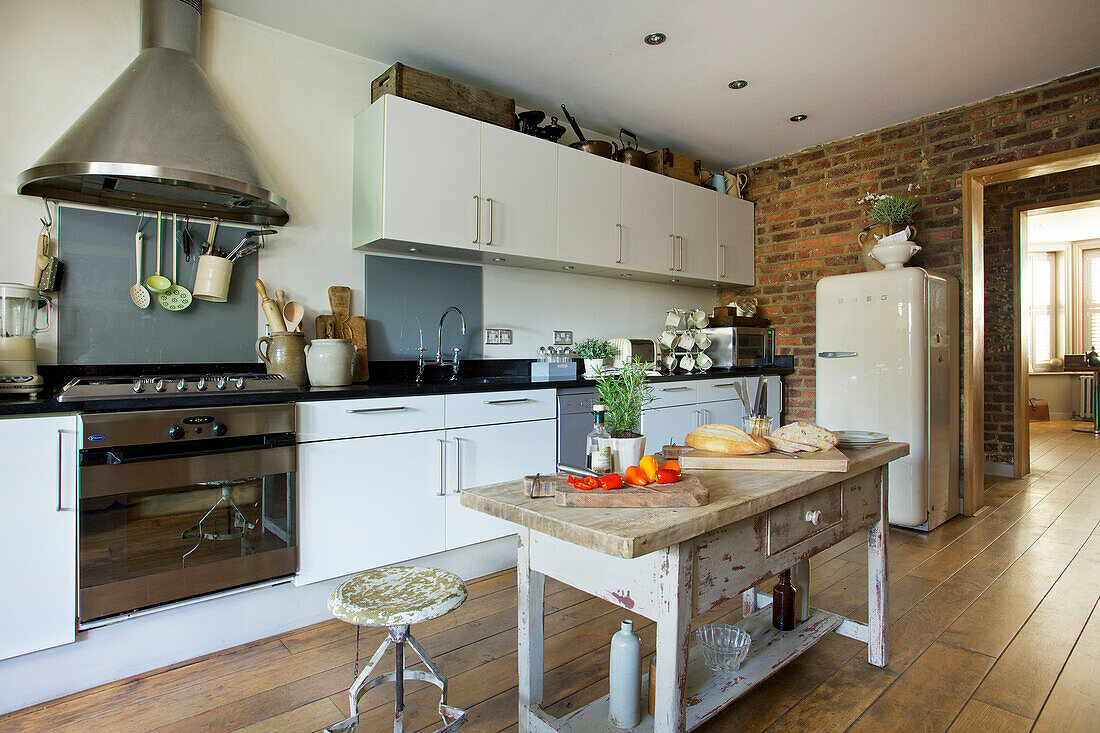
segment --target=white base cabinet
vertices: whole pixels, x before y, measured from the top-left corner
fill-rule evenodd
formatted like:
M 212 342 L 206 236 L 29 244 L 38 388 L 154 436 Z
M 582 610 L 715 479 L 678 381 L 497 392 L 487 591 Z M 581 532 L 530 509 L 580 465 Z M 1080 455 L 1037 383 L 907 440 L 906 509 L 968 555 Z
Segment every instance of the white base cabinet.
M 0 536 L 0 553 L 5 559 L 5 568 L 0 586 L 0 660 L 75 641 L 77 609 L 76 546 L 77 501 L 76 478 L 77 417 L 73 416 L 58 417 L 17 417 L 0 419 L 0 462 L 4 466 L 5 480 L 0 483 L 0 500 L 6 521 Z
M 703 424 L 727 424 L 743 428 L 744 407 L 733 389 L 733 384 L 742 382 L 741 377 L 721 380 L 688 380 L 655 385 L 656 400 L 642 413 L 642 431 L 647 437 L 646 451 L 653 454 L 666 444 L 682 445 L 687 434 Z M 783 407 L 782 382 L 779 376 L 743 378 L 751 399 L 755 394 L 760 379 L 768 380 L 768 414 L 773 417 L 773 428 L 779 427 L 780 413 Z
M 299 570 L 295 583 L 303 585 L 514 534 L 514 525 L 459 506 L 461 490 L 518 478 L 531 473 L 553 473 L 556 460 L 556 393 L 553 389 L 508 392 L 306 403 L 299 404 L 298 488 L 299 504 Z

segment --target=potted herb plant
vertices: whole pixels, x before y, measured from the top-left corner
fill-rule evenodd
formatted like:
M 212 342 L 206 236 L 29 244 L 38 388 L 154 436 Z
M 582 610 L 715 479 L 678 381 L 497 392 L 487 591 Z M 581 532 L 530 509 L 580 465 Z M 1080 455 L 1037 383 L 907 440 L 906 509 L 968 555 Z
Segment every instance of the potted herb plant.
M 606 426 L 611 436 L 610 443 L 614 473 L 621 473 L 628 467 L 638 465 L 644 453 L 646 437 L 641 434 L 641 411 L 655 399 L 646 372 L 647 368 L 654 368 L 636 358 L 625 364 L 618 374 L 602 374 L 597 378 L 596 399 L 605 406 Z
M 913 192 L 919 190 L 919 186 L 908 184 L 905 194 L 874 194 L 869 192 L 856 202 L 867 207 L 867 216 L 873 223 L 862 230 L 858 236 L 858 241 L 861 247 L 861 259 L 867 271 L 883 269 L 883 265 L 869 254 L 881 238 L 903 231 L 906 227 L 910 227 L 910 238 L 916 237 L 916 227 L 912 226 L 913 216 L 918 206 L 918 201 Z
M 587 338 L 580 342 L 573 352 L 584 360 L 584 376 L 597 376 L 607 367 L 611 366 L 617 353 L 609 341 L 593 338 Z

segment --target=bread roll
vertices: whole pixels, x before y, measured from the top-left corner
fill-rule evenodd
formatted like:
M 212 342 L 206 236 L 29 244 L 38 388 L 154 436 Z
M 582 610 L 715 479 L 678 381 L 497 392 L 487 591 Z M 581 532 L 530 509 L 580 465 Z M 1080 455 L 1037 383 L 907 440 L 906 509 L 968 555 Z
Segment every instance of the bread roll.
M 699 427 L 688 434 L 685 441 L 687 445 L 700 450 L 727 454 L 744 455 L 766 453 L 770 451 L 769 443 L 759 438 L 755 437 L 732 425 L 718 424 L 710 424 Z
M 788 453 L 805 452 L 818 452 L 821 448 L 811 445 L 778 438 L 774 434 L 764 438 L 771 446 L 775 450 Z
M 838 439 L 835 434 L 810 421 L 796 421 L 773 431 L 772 436 L 779 439 L 810 445 L 827 451 L 838 443 Z

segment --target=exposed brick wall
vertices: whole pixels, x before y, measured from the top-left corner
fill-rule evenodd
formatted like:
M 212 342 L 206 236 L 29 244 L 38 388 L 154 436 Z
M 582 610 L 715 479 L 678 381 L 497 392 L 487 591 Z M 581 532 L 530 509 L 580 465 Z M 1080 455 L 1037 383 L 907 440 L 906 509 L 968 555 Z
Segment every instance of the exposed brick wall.
M 1013 209 L 1021 204 L 1042 203 L 1089 195 L 1100 195 L 1100 167 L 1093 167 L 986 187 L 984 212 L 985 268 L 985 448 L 986 462 L 1013 463 L 1014 395 L 1013 385 L 1015 373 L 1013 354 L 1015 327 L 1012 316 L 1012 306 L 1020 281 L 1013 256 Z
M 910 263 L 962 279 L 961 174 L 968 169 L 1100 143 L 1100 72 L 1097 68 L 1024 90 L 866 134 L 812 148 L 743 168 L 749 179 L 744 196 L 756 203 L 756 287 L 721 291 L 718 303 L 723 304 L 736 297 L 758 297 L 762 312 L 777 328 L 779 350 L 795 356 L 795 373 L 787 380 L 787 417 L 812 419 L 814 412 L 815 285 L 821 277 L 861 271 L 857 233 L 869 224 L 864 209 L 855 202 L 866 193 L 899 193 L 911 183 L 920 185 L 919 206 L 915 218 L 921 250 Z

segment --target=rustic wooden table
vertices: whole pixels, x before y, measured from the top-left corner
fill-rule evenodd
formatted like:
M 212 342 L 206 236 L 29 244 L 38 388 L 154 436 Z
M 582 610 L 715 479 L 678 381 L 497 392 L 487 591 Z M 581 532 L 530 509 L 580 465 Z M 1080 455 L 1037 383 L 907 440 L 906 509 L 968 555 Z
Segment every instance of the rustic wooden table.
M 870 664 L 887 665 L 887 463 L 908 454 L 907 443 L 885 443 L 868 449 L 847 451 L 851 462 L 846 473 L 811 473 L 787 471 L 693 471 L 709 489 L 711 500 L 707 506 L 670 509 L 594 509 L 559 507 L 549 498 L 526 498 L 521 480 L 462 491 L 462 505 L 519 524 L 519 731 L 614 731 L 607 720 L 607 696 L 558 719 L 542 710 L 543 586 L 547 575 L 656 621 L 657 641 L 655 717 L 645 716 L 635 731 L 665 733 L 693 730 L 833 631 L 867 643 Z M 868 530 L 868 625 L 809 606 L 809 557 L 864 529 Z M 689 646 L 690 618 L 741 595 L 746 617 L 738 624 L 753 636 L 752 648 L 740 671 L 730 676 L 713 675 Z M 774 631 L 755 585 L 792 566 L 802 601 L 802 622 L 791 632 Z

